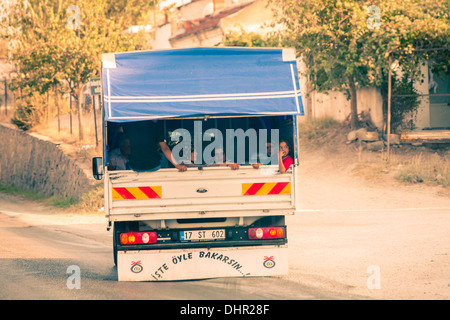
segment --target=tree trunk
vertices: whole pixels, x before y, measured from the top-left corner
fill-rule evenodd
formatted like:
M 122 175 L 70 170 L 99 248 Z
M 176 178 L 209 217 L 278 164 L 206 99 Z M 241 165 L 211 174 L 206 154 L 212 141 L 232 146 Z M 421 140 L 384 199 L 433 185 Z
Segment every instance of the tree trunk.
M 355 84 L 354 79 L 349 79 L 349 83 L 350 95 L 351 95 L 350 100 L 351 111 L 350 120 L 351 128 L 354 129 L 360 128 L 359 127 L 358 115 L 357 108 L 357 92 Z
M 73 132 L 73 111 L 72 94 L 70 94 L 69 97 L 69 109 L 70 107 L 69 114 L 70 129 L 70 133 L 72 136 Z
M 82 99 L 83 93 L 82 95 L 83 87 L 82 85 L 78 90 L 76 90 L 77 97 L 76 97 L 78 113 L 79 134 L 79 140 L 80 142 L 84 140 L 84 128 L 83 124 L 82 107 Z
M 47 91 L 46 96 L 47 111 L 47 115 L 46 113 L 47 118 L 46 121 L 48 125 L 51 121 L 51 116 L 50 99 L 50 93 L 51 92 Z
M 58 133 L 60 133 L 61 126 L 60 113 L 60 107 L 58 102 L 57 85 L 54 85 L 54 99 L 55 105 L 57 109 L 57 113 L 58 129 Z

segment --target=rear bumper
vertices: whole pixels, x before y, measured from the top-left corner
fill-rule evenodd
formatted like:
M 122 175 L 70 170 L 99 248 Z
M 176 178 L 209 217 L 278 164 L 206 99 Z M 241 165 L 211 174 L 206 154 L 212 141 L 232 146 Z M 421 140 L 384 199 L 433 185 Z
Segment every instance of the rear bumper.
M 261 240 L 255 239 L 249 239 L 248 232 L 249 227 L 227 227 L 205 228 L 193 228 L 202 230 L 215 229 L 225 229 L 226 238 L 223 240 L 199 241 L 184 241 L 180 240 L 179 234 L 181 230 L 191 230 L 192 228 L 165 230 L 157 230 L 157 243 L 134 245 L 121 245 L 119 239 L 119 233 L 113 236 L 117 236 L 117 251 L 138 251 L 155 250 L 176 249 L 199 248 L 237 247 L 248 246 L 276 246 L 285 245 L 287 242 L 287 228 L 284 224 L 285 236 L 286 237 L 278 239 L 265 239 Z
M 217 247 L 213 248 L 193 248 L 161 250 L 140 250 L 118 251 L 117 261 L 118 281 L 163 281 L 199 279 L 222 277 L 242 277 L 283 275 L 288 273 L 287 245 L 273 245 L 269 246 Z
M 145 245 L 128 245 L 126 246 L 122 245 L 118 245 L 117 248 L 118 251 L 153 251 L 157 250 L 178 249 L 201 248 L 207 247 L 210 248 L 237 247 L 255 246 L 280 245 L 285 245 L 288 241 L 285 239 L 276 239 L 272 240 L 251 240 L 229 241 L 216 241 L 192 242 L 164 243 L 160 243 Z

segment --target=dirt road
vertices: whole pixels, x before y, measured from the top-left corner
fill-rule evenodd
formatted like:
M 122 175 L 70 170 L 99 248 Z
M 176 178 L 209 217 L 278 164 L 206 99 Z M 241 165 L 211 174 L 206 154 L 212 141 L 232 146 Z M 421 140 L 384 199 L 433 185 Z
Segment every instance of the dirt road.
M 376 299 L 450 299 L 450 198 L 438 195 L 440 188 L 421 185 L 403 185 L 386 176 L 386 180 L 370 181 L 354 176 L 353 169 L 357 159 L 354 155 L 344 155 L 332 157 L 328 154 L 303 152 L 300 176 L 302 180 L 300 193 L 301 207 L 298 214 L 290 218 L 291 260 L 295 262 L 288 278 L 303 284 L 311 284 L 337 292 L 360 295 Z
M 1 271 L 0 292 L 1 299 L 107 299 L 111 298 L 124 299 L 368 299 L 450 299 L 450 198 L 438 195 L 439 188 L 416 185 L 411 186 L 399 185 L 389 179 L 385 181 L 367 181 L 353 174 L 355 160 L 350 156 L 331 155 L 303 151 L 300 174 L 301 186 L 299 193 L 301 205 L 297 214 L 288 217 L 290 275 L 279 278 L 251 279 L 217 279 L 159 284 L 151 283 L 117 283 L 111 252 L 111 232 L 106 231 L 106 222 L 102 215 L 70 215 L 51 211 L 35 203 L 0 194 L 0 267 Z M 69 290 L 66 286 L 67 275 L 66 268 L 73 264 L 82 266 L 82 290 Z

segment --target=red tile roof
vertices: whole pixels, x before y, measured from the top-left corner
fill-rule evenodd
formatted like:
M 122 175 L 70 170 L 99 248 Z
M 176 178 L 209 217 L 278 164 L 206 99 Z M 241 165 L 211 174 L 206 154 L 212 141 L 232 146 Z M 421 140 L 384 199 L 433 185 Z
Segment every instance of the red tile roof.
M 183 38 L 189 35 L 194 34 L 211 29 L 213 29 L 217 27 L 221 19 L 237 12 L 238 12 L 254 2 L 249 2 L 238 6 L 223 10 L 213 15 L 209 15 L 203 18 L 191 21 L 185 21 L 183 26 L 187 30 L 183 33 L 175 36 L 169 40 L 174 40 L 178 39 Z

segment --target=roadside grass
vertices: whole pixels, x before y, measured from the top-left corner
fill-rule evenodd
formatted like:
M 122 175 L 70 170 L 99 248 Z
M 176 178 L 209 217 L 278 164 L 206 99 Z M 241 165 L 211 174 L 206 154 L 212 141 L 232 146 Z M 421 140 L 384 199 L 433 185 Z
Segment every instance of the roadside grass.
M 14 185 L 1 185 L 0 183 L 0 192 L 6 194 L 23 197 L 30 200 L 41 201 L 45 201 L 43 200 L 47 198 L 45 195 L 37 193 L 34 191 L 24 190 Z
M 104 197 L 103 192 L 103 183 L 96 186 L 90 191 L 84 194 L 80 200 L 77 200 L 71 197 L 67 198 L 59 196 L 49 196 L 35 192 L 35 191 L 24 190 L 14 185 L 0 185 L 0 192 L 6 194 L 27 199 L 28 200 L 35 201 L 52 208 L 64 211 L 78 213 L 98 213 L 103 206 Z
M 72 207 L 73 211 L 80 212 L 88 212 L 97 213 L 103 210 L 104 204 L 104 183 L 99 183 L 89 192 L 85 193 L 75 206 Z
M 395 166 L 393 162 L 388 163 L 381 159 L 372 160 L 358 161 L 355 165 L 352 170 L 353 174 L 357 176 L 363 177 L 367 180 L 373 181 L 383 179 L 389 174 L 390 174 Z
M 402 153 L 401 147 L 396 153 L 391 154 L 390 161 L 386 161 L 386 156 L 384 153 L 374 154 L 370 151 L 364 151 L 367 153 L 372 153 L 371 157 L 367 155 L 354 166 L 353 170 L 353 174 L 363 177 L 368 180 L 382 180 L 389 176 L 400 183 L 411 184 L 419 184 L 421 183 L 429 185 L 441 186 L 444 188 L 450 188 L 450 160 L 447 153 L 441 154 L 435 153 L 431 150 L 422 151 L 414 150 L 403 151 L 410 147 L 405 146 Z
M 320 118 L 316 119 L 311 119 L 299 122 L 298 125 L 298 138 L 301 145 L 315 149 L 326 147 L 332 152 L 338 146 L 339 142 L 344 142 L 346 131 L 342 123 L 336 120 L 329 118 Z
M 404 164 L 397 174 L 396 178 L 400 181 L 414 184 L 417 183 L 426 183 L 440 185 L 446 188 L 450 187 L 450 159 L 435 153 L 426 155 L 422 153 L 416 155 Z
M 363 149 L 354 144 L 346 144 L 346 136 L 350 129 L 342 123 L 332 119 L 323 118 L 307 120 L 299 123 L 298 135 L 300 143 L 300 148 L 306 147 L 311 149 L 324 151 L 330 159 L 338 156 L 350 166 L 353 174 L 364 178 L 371 181 L 390 179 L 391 178 L 401 183 L 410 184 L 416 184 L 421 183 L 431 185 L 437 185 L 450 189 L 450 152 L 443 149 L 438 151 L 423 147 L 418 147 L 407 145 L 401 145 L 394 149 L 391 149 L 390 159 L 388 162 L 386 152 L 375 152 Z

